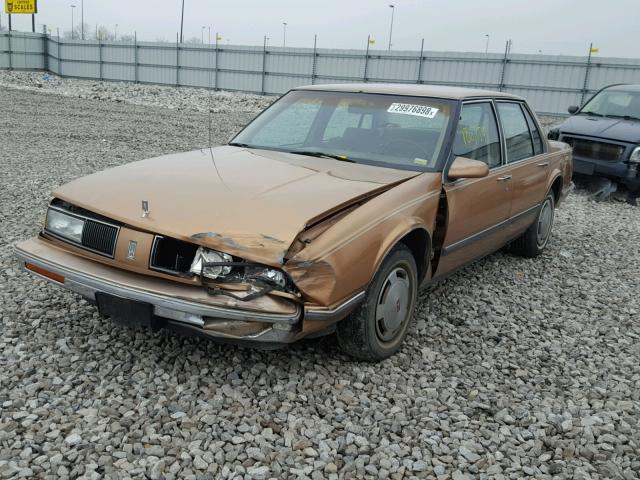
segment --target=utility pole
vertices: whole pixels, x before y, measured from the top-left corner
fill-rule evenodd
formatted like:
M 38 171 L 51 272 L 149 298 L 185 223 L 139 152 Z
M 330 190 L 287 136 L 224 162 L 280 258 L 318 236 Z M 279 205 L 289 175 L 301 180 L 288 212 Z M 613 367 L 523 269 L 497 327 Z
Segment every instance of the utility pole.
M 209 26 L 208 29 L 208 43 L 210 46 L 211 42 L 211 26 Z
M 74 38 L 74 13 L 75 5 L 72 4 L 71 7 L 71 36 L 73 40 Z
M 204 31 L 206 27 L 204 26 L 202 26 L 201 29 L 201 44 L 205 45 L 204 44 Z
M 118 24 L 115 24 L 114 35 L 114 41 L 117 41 L 117 32 Z
M 388 6 L 391 8 L 391 18 L 390 27 L 389 38 L 388 49 L 390 52 L 392 45 L 392 37 L 393 29 L 394 17 L 395 7 L 392 3 Z
M 485 52 L 485 56 L 489 55 L 488 54 L 489 42 L 490 36 L 489 34 L 485 34 L 486 39 Z
M 180 32 L 179 43 L 183 43 L 183 31 L 184 11 L 184 0 L 182 0 L 181 20 L 180 25 Z
M 286 47 L 286 32 L 287 22 L 283 22 L 283 47 Z

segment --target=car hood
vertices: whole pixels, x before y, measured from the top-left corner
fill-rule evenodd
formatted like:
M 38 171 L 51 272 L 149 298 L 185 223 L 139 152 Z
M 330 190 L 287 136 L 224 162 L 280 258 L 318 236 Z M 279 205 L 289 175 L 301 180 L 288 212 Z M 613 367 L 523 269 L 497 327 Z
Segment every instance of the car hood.
M 640 143 L 640 122 L 633 120 L 626 120 L 618 118 L 599 117 L 595 117 L 583 115 L 576 115 L 567 119 L 562 125 L 560 129 L 564 135 L 571 133 L 586 136 L 615 140 L 627 143 Z
M 343 162 L 331 159 L 310 157 L 271 151 L 225 146 L 143 160 L 114 168 L 72 181 L 53 192 L 55 197 L 138 229 L 200 244 L 251 260 L 273 265 L 282 263 L 286 252 L 297 235 L 307 226 L 351 204 L 375 195 L 421 173 Z M 149 215 L 142 217 L 142 200 L 148 201 Z

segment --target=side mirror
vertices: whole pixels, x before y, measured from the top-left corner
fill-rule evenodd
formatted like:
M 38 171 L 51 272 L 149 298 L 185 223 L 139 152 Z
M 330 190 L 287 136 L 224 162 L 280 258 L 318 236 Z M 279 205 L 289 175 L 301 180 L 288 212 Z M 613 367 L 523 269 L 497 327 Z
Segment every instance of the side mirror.
M 464 157 L 456 157 L 450 167 L 448 173 L 448 178 L 454 180 L 465 178 L 482 178 L 488 176 L 489 172 L 489 168 L 486 163 Z
M 573 106 L 569 106 L 568 109 L 568 113 L 572 115 L 578 112 L 580 107 L 575 105 Z

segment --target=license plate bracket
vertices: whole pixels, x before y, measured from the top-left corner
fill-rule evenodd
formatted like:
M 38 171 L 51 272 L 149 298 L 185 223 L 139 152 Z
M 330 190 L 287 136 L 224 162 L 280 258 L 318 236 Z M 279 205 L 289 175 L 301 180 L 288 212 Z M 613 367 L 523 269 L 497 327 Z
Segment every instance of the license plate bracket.
M 156 318 L 153 314 L 153 305 L 116 296 L 100 292 L 96 292 L 95 296 L 99 314 L 110 319 L 116 323 L 131 327 L 148 328 L 152 330 L 156 330 L 160 328 Z
M 576 159 L 574 159 L 573 168 L 574 172 L 586 175 L 593 175 L 595 170 L 595 166 L 593 163 Z

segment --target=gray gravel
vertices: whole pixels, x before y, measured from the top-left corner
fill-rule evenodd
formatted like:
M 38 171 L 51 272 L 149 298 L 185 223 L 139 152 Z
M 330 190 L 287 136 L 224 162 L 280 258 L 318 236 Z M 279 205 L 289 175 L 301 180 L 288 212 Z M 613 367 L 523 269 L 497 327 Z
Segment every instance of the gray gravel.
M 413 327 L 402 352 L 380 364 L 355 363 L 340 353 L 329 339 L 310 341 L 272 353 L 221 345 L 166 333 L 133 332 L 101 320 L 91 305 L 22 272 L 11 256 L 12 244 L 37 233 L 51 188 L 79 176 L 144 157 L 197 148 L 207 144 L 206 115 L 188 107 L 186 88 L 167 93 L 159 107 L 45 92 L 0 87 L 1 169 L 0 212 L 0 478 L 271 478 L 435 478 L 439 479 L 512 478 L 634 479 L 640 477 L 640 334 L 638 288 L 640 260 L 640 209 L 613 202 L 595 203 L 579 191 L 558 212 L 553 240 L 543 257 L 528 261 L 499 252 L 464 270 L 442 284 L 422 293 Z M 233 108 L 235 96 L 216 96 L 214 123 L 214 141 L 223 142 L 253 114 Z M 169 98 L 178 99 L 174 109 L 164 108 Z

